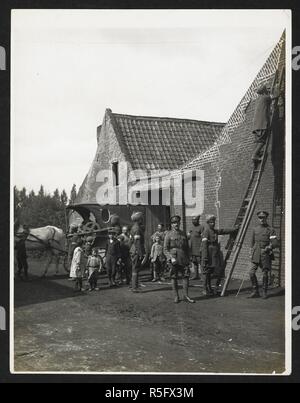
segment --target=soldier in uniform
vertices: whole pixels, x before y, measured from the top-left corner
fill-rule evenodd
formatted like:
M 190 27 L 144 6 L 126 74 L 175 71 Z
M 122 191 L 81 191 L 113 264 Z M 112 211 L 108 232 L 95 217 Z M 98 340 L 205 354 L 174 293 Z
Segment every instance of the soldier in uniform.
M 257 97 L 256 105 L 253 122 L 253 133 L 255 137 L 255 142 L 257 145 L 253 154 L 252 159 L 255 165 L 260 159 L 263 147 L 265 145 L 270 132 L 270 122 L 272 101 L 279 98 L 280 94 L 275 95 L 271 95 L 269 89 L 265 86 L 267 85 L 263 85 L 257 89 L 258 99 Z
M 130 249 L 130 253 L 132 264 L 132 292 L 139 293 L 138 286 L 138 281 L 139 271 L 141 267 L 143 260 L 145 256 L 145 244 L 144 233 L 143 216 L 143 212 L 134 212 L 131 217 L 131 219 L 134 223 L 131 229 L 130 233 L 131 245 Z
M 263 286 L 262 295 L 265 300 L 267 298 L 268 282 L 268 275 L 271 268 L 272 261 L 274 257 L 272 252 L 274 248 L 278 247 L 278 243 L 277 236 L 274 229 L 269 226 L 267 222 L 268 212 L 264 211 L 259 211 L 257 214 L 259 221 L 259 225 L 254 228 L 253 230 L 251 242 L 251 250 L 250 248 L 252 266 L 249 274 L 253 289 L 253 291 L 249 297 L 249 298 L 253 298 L 260 297 L 258 283 L 256 275 L 257 268 L 261 266 L 263 273 Z
M 183 231 L 180 230 L 180 223 L 181 219 L 178 215 L 174 215 L 176 216 L 171 217 L 171 230 L 166 234 L 164 242 L 164 253 L 167 259 L 168 269 L 169 267 L 173 292 L 174 294 L 174 302 L 176 303 L 180 302 L 178 291 L 178 275 L 181 273 L 183 280 L 184 301 L 191 303 L 196 302 L 188 296 L 189 280 L 190 273 L 189 264 L 189 250 L 188 241 L 186 236 Z
M 122 232 L 118 237 L 119 242 L 120 240 L 121 256 L 121 267 L 122 265 L 121 274 L 121 279 L 122 277 L 122 271 L 125 275 L 126 283 L 128 285 L 130 284 L 131 274 L 131 268 L 130 247 L 130 238 L 127 226 L 123 226 L 122 228 Z
M 270 115 L 271 98 L 269 93 L 265 85 L 264 85 L 257 89 L 258 98 L 256 102 L 256 105 L 253 122 L 253 133 L 255 137 L 255 143 L 257 143 L 252 159 L 255 164 L 259 160 L 262 148 L 264 147 L 268 135 Z
M 115 231 L 116 236 L 120 235 L 121 233 L 120 217 L 116 214 L 113 214 L 111 217 L 111 224 Z
M 109 287 L 113 287 L 117 285 L 115 281 L 116 279 L 117 266 L 118 262 L 121 257 L 121 252 L 120 243 L 118 239 L 116 238 L 116 234 L 114 229 L 110 228 L 108 231 L 108 239 L 106 247 L 106 259 L 105 264 L 107 271 L 109 283 Z
M 198 279 L 200 278 L 201 272 L 201 254 L 202 234 L 204 230 L 204 226 L 200 225 L 200 215 L 199 215 L 192 217 L 192 219 L 193 229 L 190 231 L 188 236 L 189 240 L 192 259 L 192 270 L 193 276 L 190 280 Z
M 238 227 L 231 229 L 216 229 L 215 227 L 216 217 L 213 215 L 208 215 L 206 219 L 207 225 L 204 230 L 202 236 L 202 263 L 203 273 L 205 277 L 205 291 L 207 296 L 211 296 L 214 295 L 211 285 L 211 277 L 215 270 L 216 269 L 220 269 L 222 265 L 222 262 L 220 246 L 218 240 L 218 235 L 222 235 L 231 234 L 238 231 Z M 219 277 L 217 280 L 217 284 L 219 284 Z

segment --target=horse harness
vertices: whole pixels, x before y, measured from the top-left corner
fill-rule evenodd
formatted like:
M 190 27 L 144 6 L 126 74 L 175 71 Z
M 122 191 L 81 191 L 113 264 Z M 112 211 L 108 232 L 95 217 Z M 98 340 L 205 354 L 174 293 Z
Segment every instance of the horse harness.
M 55 238 L 56 232 L 55 228 L 50 228 L 52 231 L 52 237 L 46 242 L 35 235 L 29 232 L 26 236 L 26 241 L 31 242 L 35 242 L 37 241 L 45 246 L 45 250 L 46 249 L 50 250 L 53 255 L 53 249 L 66 253 L 65 251 L 53 246 L 52 243 L 53 242 L 54 242 L 59 245 L 59 243 Z M 16 236 L 19 237 L 24 235 L 24 233 L 17 233 Z M 27 238 L 30 236 L 36 240 L 29 239 Z

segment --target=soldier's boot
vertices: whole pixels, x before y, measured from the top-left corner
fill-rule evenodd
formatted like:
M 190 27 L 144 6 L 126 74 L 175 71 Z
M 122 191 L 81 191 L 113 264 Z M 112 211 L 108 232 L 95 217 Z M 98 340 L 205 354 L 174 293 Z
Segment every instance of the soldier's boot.
M 195 300 L 191 299 L 188 295 L 189 284 L 189 280 L 188 278 L 184 278 L 183 281 L 183 288 L 184 296 L 184 300 L 189 303 L 195 303 Z
M 263 280 L 262 297 L 263 299 L 267 299 L 268 297 L 268 274 L 266 271 L 263 276 Z
M 214 294 L 214 293 L 211 286 L 211 274 L 209 273 L 208 272 L 205 276 L 205 290 L 206 296 L 213 296 Z
M 172 279 L 171 281 L 172 287 L 174 298 L 174 303 L 179 303 L 180 301 L 178 291 L 178 283 L 177 279 Z
M 153 277 L 152 282 L 156 282 L 157 280 L 157 274 L 155 270 L 153 272 Z
M 214 293 L 217 295 L 219 295 L 221 292 L 220 286 L 221 284 L 221 280 L 222 279 L 218 278 L 215 285 Z
M 252 292 L 248 297 L 248 299 L 258 298 L 260 297 L 258 283 L 257 278 L 255 274 L 251 275 L 250 274 L 250 278 L 252 285 L 253 290 Z
M 210 296 L 211 295 L 209 290 L 208 283 L 208 274 L 205 274 L 205 294 L 206 296 Z

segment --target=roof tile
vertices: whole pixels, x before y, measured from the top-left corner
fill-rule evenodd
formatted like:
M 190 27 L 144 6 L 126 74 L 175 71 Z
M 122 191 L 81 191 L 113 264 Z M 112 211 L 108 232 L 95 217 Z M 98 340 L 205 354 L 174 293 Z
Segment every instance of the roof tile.
M 127 115 L 112 113 L 117 126 L 117 135 L 122 136 L 123 140 L 127 147 L 128 152 L 128 156 L 132 165 L 133 169 L 144 169 L 150 166 L 154 169 L 174 169 L 188 161 L 202 152 L 212 145 L 223 128 L 224 124 L 220 123 L 181 119 L 149 117 Z

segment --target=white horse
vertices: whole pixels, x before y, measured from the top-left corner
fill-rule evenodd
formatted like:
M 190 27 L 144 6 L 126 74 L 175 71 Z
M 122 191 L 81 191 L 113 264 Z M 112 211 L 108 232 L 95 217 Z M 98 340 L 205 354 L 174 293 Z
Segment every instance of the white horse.
M 49 260 L 46 265 L 42 277 L 45 277 L 48 271 L 49 267 L 52 263 L 54 258 L 56 266 L 56 274 L 58 274 L 59 269 L 59 265 L 61 256 L 66 257 L 67 252 L 66 249 L 66 237 L 62 229 L 60 229 L 54 226 L 46 226 L 44 227 L 29 229 L 29 232 L 26 238 L 25 244 L 26 250 L 37 250 L 46 252 L 49 257 Z M 15 240 L 23 236 L 26 232 L 24 227 L 21 224 L 15 232 Z M 67 272 L 67 269 L 64 264 L 64 268 Z M 64 258 L 64 263 L 66 260 Z

